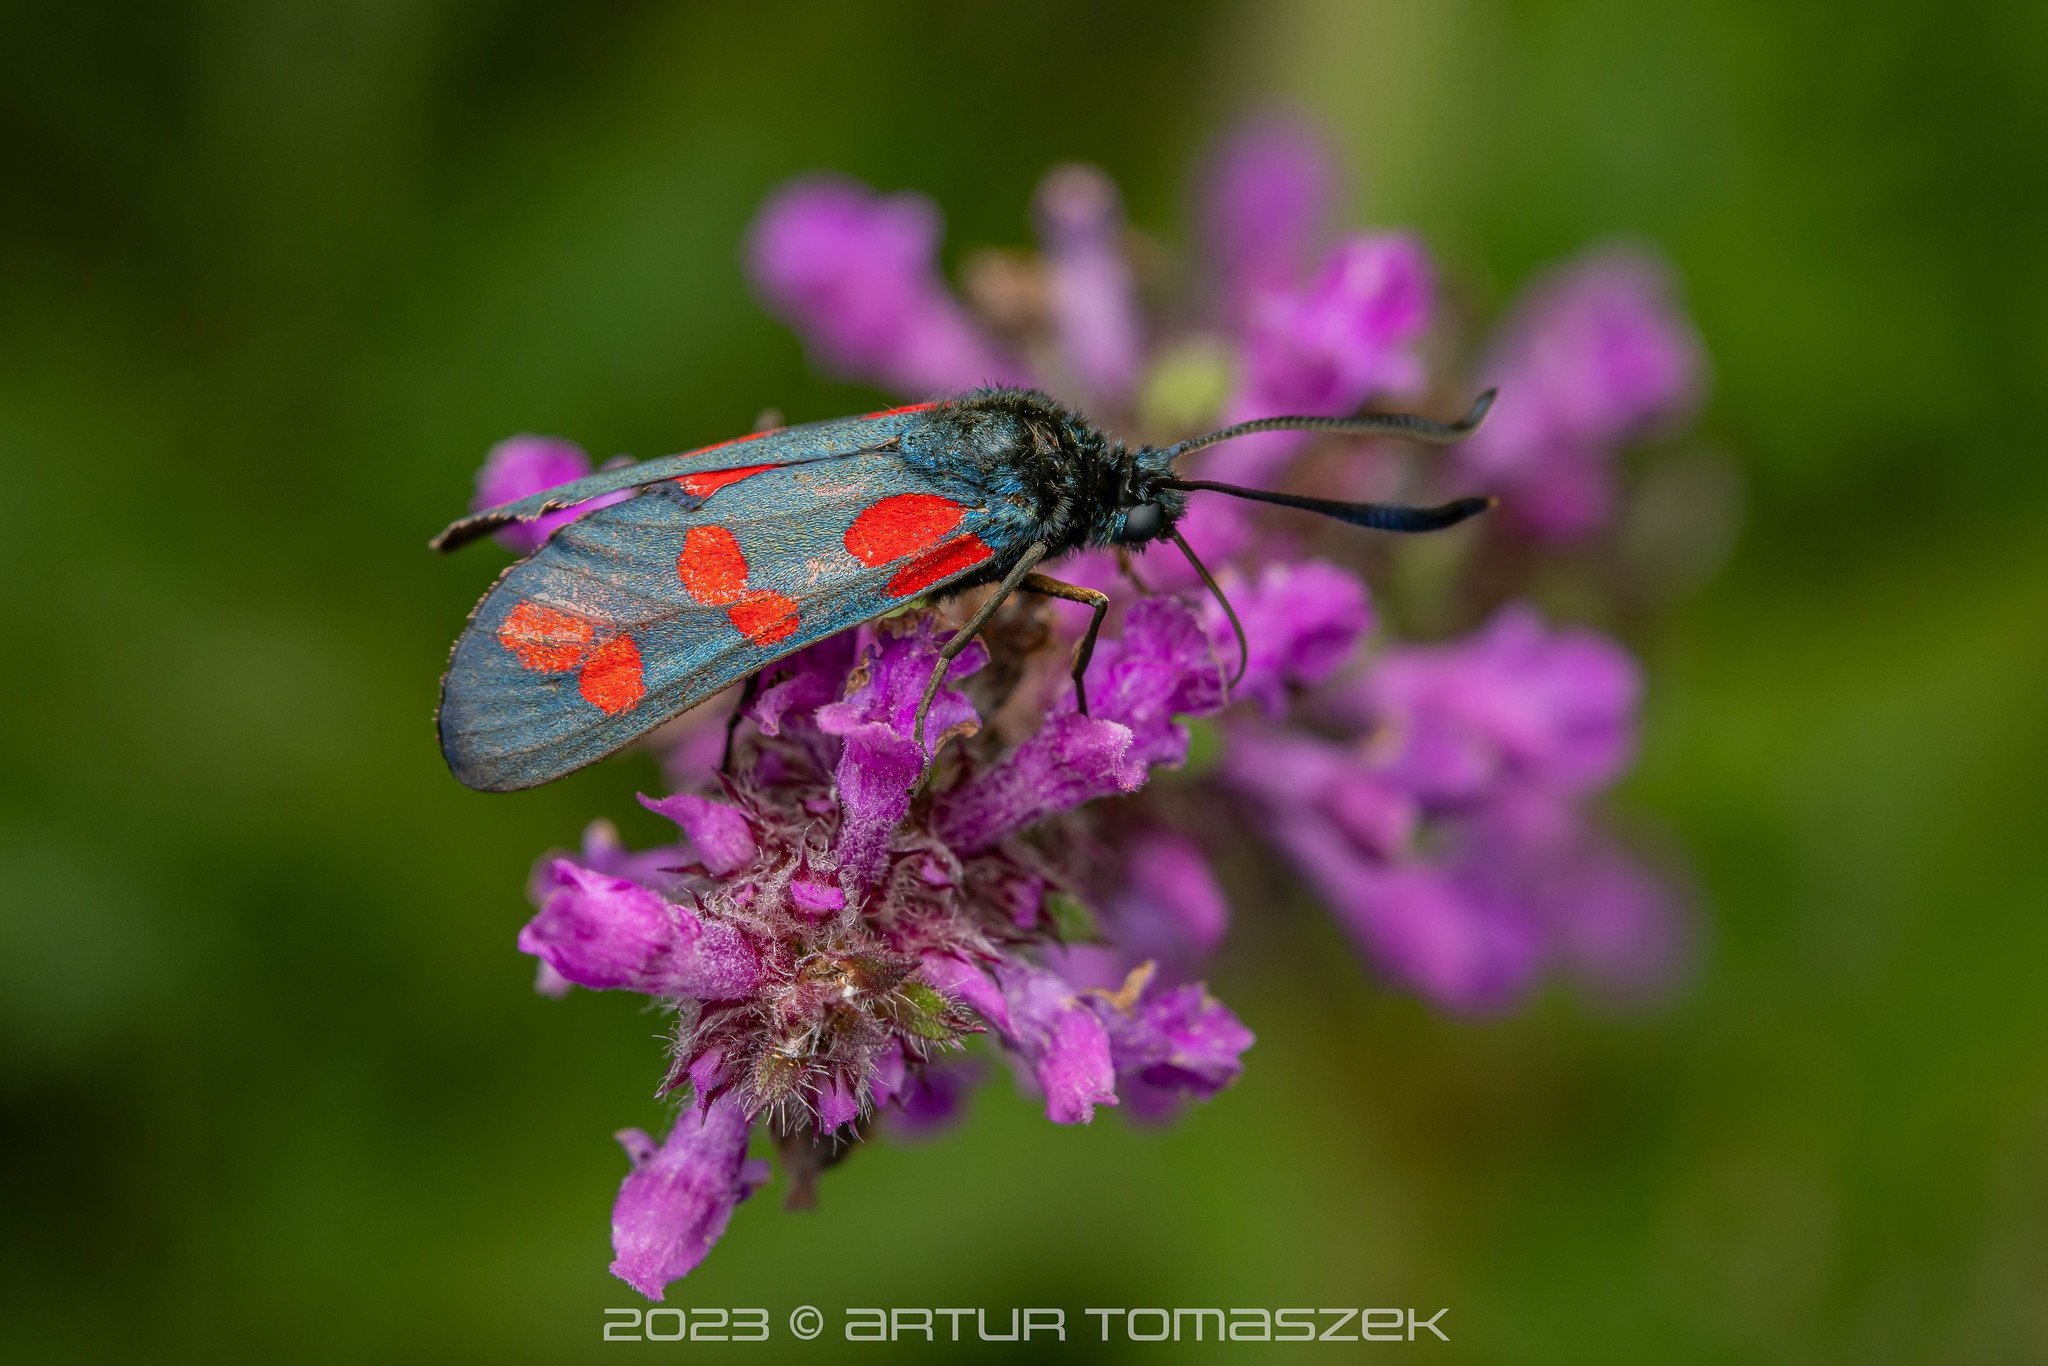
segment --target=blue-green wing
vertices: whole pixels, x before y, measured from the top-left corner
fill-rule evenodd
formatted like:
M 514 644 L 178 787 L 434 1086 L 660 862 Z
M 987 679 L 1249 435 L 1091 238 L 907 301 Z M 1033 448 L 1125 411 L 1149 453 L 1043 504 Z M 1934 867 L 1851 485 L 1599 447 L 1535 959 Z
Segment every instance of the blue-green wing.
M 678 480 L 706 491 L 721 486 L 713 476 L 741 469 L 811 463 L 894 449 L 903 434 L 924 413 L 941 405 L 935 401 L 880 412 L 756 433 L 709 447 L 611 469 L 464 517 L 447 527 L 430 542 L 431 549 L 450 551 L 510 524 L 529 521 L 609 493 L 640 488 L 666 480 Z
M 478 790 L 514 790 L 541 784 L 609 754 L 758 669 L 811 643 L 931 592 L 999 575 L 1021 550 L 1015 519 L 987 505 L 978 483 L 917 470 L 886 450 L 760 469 L 703 495 L 670 479 L 564 526 L 539 550 L 510 569 L 479 605 L 456 646 L 442 689 L 439 725 L 444 754 L 455 776 Z

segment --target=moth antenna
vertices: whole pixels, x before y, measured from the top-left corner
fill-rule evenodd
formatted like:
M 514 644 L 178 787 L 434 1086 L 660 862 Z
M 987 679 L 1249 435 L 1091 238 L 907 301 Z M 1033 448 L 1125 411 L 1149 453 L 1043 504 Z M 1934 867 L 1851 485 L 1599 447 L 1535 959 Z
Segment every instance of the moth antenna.
M 1274 416 L 1241 423 L 1169 446 L 1163 453 L 1169 460 L 1223 441 L 1260 432 L 1282 430 L 1325 432 L 1342 435 L 1395 437 L 1432 445 L 1456 444 L 1477 429 L 1497 397 L 1497 389 L 1489 389 L 1480 394 L 1463 417 L 1449 424 L 1411 414 L 1368 414 L 1350 417 L 1312 416 Z
M 1234 689 L 1246 673 L 1248 666 L 1249 649 L 1247 637 L 1236 613 L 1215 579 L 1176 528 L 1168 526 L 1165 533 L 1176 544 L 1198 576 L 1220 605 L 1229 622 L 1240 649 L 1240 661 L 1236 672 L 1231 679 L 1229 686 Z
M 1185 491 L 1214 491 L 1240 498 L 1314 512 L 1354 525 L 1379 530 L 1405 533 L 1434 531 L 1447 528 L 1493 508 L 1499 501 L 1492 497 L 1465 497 L 1434 506 L 1342 501 L 1250 488 L 1209 480 L 1168 480 L 1164 487 Z

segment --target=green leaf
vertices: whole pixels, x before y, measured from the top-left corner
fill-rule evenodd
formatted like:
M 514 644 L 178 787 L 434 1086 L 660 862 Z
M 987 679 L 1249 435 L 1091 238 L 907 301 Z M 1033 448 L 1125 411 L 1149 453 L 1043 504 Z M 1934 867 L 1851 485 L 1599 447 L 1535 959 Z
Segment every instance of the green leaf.
M 1064 943 L 1108 943 L 1089 907 L 1073 896 L 1063 892 L 1053 892 L 1044 897 L 1043 908 L 1058 939 Z
M 920 980 L 904 984 L 887 999 L 888 1016 L 899 1028 L 917 1037 L 941 1043 L 955 1043 L 964 1031 L 964 1021 L 957 1016 L 953 1001 Z

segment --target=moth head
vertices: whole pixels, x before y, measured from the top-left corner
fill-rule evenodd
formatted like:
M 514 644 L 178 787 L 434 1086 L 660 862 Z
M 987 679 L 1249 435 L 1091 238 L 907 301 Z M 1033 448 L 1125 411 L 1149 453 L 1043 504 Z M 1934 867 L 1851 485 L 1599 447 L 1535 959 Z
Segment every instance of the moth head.
M 1154 540 L 1164 533 L 1169 525 L 1167 511 L 1160 502 L 1149 500 L 1122 508 L 1115 540 L 1121 544 L 1141 544 Z
M 1113 510 L 1106 524 L 1107 542 L 1123 546 L 1136 546 L 1171 537 L 1174 527 L 1185 511 L 1187 495 L 1177 488 L 1170 449 L 1143 446 L 1118 452 L 1117 480 L 1113 488 L 1105 491 L 1106 502 Z

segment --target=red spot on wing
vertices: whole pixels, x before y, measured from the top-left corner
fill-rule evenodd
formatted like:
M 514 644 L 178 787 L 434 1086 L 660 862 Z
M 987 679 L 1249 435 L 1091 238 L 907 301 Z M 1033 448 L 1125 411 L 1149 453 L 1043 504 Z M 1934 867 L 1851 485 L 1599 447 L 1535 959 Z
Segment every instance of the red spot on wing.
M 745 594 L 748 564 L 734 534 L 723 526 L 699 526 L 688 530 L 677 564 L 678 576 L 690 598 L 701 604 L 716 605 L 735 602 Z
M 630 636 L 620 635 L 606 642 L 591 653 L 581 669 L 578 680 L 579 691 L 586 700 L 607 714 L 616 714 L 635 707 L 645 694 L 641 656 Z
M 952 500 L 933 494 L 901 494 L 885 497 L 861 511 L 843 537 L 847 552 L 863 564 L 874 568 L 936 546 L 959 525 L 965 510 Z
M 764 589 L 747 589 L 748 564 L 734 534 L 723 526 L 692 527 L 685 537 L 684 548 L 678 559 L 678 575 L 687 593 L 699 604 L 728 605 L 727 616 L 732 626 L 754 644 L 764 646 L 773 644 L 793 634 L 800 624 L 799 603 L 780 592 Z
M 545 672 L 561 672 L 577 667 L 589 654 L 595 631 L 591 622 L 582 617 L 528 600 L 519 602 L 507 615 L 499 628 L 498 637 L 502 646 L 516 655 L 525 669 Z
M 777 466 L 770 464 L 764 464 L 725 470 L 688 474 L 676 477 L 675 481 L 687 492 L 698 497 L 705 497 L 721 488 Z
M 772 590 L 756 590 L 749 593 L 727 610 L 731 624 L 756 645 L 766 646 L 780 641 L 796 631 L 800 623 L 798 604 L 790 598 Z
M 940 401 L 931 401 L 867 413 L 862 416 L 869 419 L 922 412 L 940 406 Z
M 939 582 L 989 559 L 993 552 L 990 546 L 977 535 L 970 532 L 920 556 L 895 574 L 889 582 L 888 591 L 895 597 L 911 597 L 923 592 Z

